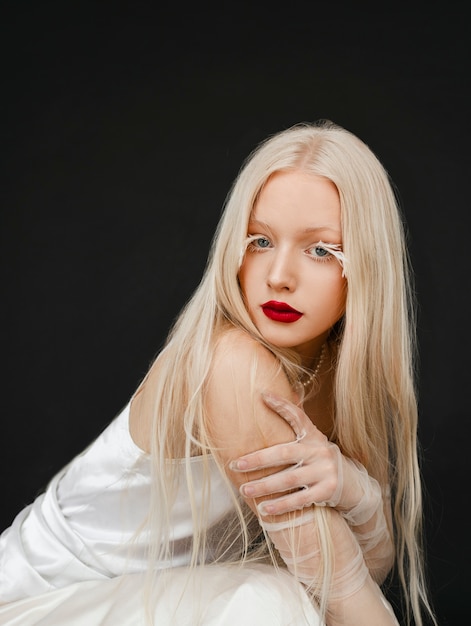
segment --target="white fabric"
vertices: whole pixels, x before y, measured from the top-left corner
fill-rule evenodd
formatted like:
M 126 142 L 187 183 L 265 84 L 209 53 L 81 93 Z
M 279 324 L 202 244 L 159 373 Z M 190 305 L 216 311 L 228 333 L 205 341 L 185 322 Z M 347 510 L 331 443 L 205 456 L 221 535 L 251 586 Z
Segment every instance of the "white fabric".
M 145 552 L 148 538 L 144 532 L 128 544 L 146 517 L 150 486 L 150 459 L 134 443 L 129 433 L 129 405 L 121 413 L 88 448 L 55 476 L 44 493 L 17 515 L 13 524 L 0 535 L 0 605 L 0 626 L 147 626 L 143 594 L 146 563 Z M 193 529 L 186 485 L 182 480 L 172 516 L 175 559 L 170 569 L 162 569 L 158 578 L 158 589 L 165 585 L 165 591 L 157 597 L 151 613 L 154 626 L 323 626 L 302 585 L 286 572 L 267 565 L 252 564 L 239 567 L 227 564 L 199 566 L 188 580 L 189 545 Z M 226 484 L 211 459 L 211 493 L 208 526 L 234 516 L 233 504 Z M 203 467 L 201 456 L 191 459 L 196 501 L 202 501 Z
M 300 584 L 290 575 L 284 571 L 275 571 L 273 567 L 261 565 L 239 568 L 226 565 L 209 565 L 204 568 L 204 574 L 197 568 L 190 584 L 181 598 L 180 594 L 185 582 L 186 568 L 177 568 L 165 573 L 167 585 L 165 595 L 155 605 L 152 612 L 152 624 L 159 626 L 323 626 L 316 611 Z M 143 585 L 142 574 L 133 574 L 103 581 L 92 581 L 77 583 L 62 589 L 19 601 L 0 608 L 0 626 L 146 626 L 141 592 Z
M 129 432 L 129 404 L 93 443 L 55 476 L 44 493 L 18 514 L 13 523 L 0 537 L 0 604 L 46 592 L 80 581 L 90 580 L 101 581 L 125 573 L 142 572 L 146 565 L 145 551 L 148 541 L 147 535 L 143 532 L 131 545 L 130 541 L 145 519 L 149 500 L 150 480 L 150 458 L 134 444 Z M 193 530 L 186 483 L 182 481 L 172 514 L 174 532 L 173 539 L 175 557 L 171 566 L 180 566 L 189 563 L 189 545 Z M 211 504 L 208 516 L 209 526 L 232 512 L 233 507 L 228 489 L 211 459 Z M 203 465 L 199 456 L 191 460 L 196 502 L 201 501 L 202 475 Z M 162 568 L 170 565 L 162 562 Z

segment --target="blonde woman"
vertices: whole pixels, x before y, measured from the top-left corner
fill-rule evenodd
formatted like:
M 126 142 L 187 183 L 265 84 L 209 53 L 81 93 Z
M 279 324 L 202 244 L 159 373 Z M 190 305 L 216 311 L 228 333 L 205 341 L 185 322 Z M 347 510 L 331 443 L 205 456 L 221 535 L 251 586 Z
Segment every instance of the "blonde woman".
M 164 347 L 130 401 L 99 438 L 52 480 L 45 493 L 22 511 L 1 537 L 0 623 L 29 625 L 45 618 L 50 626 L 67 616 L 67 624 L 119 623 L 194 624 L 395 625 L 397 620 L 380 587 L 394 571 L 402 584 L 406 616 L 418 626 L 435 621 L 427 596 L 421 539 L 421 484 L 417 453 L 417 407 L 414 384 L 414 312 L 402 219 L 386 172 L 371 150 L 353 134 L 328 121 L 298 124 L 267 139 L 246 160 L 229 194 L 201 284 L 179 316 Z

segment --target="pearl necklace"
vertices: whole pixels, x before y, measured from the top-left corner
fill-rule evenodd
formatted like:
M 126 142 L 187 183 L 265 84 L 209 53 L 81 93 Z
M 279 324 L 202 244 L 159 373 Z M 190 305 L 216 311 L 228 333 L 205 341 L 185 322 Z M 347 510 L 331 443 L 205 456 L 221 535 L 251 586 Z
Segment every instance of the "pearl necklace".
M 315 368 L 307 378 L 305 381 L 299 381 L 305 389 L 306 388 L 311 385 L 313 381 L 317 376 L 323 362 L 325 358 L 326 348 L 326 342 L 322 346 L 320 354 Z

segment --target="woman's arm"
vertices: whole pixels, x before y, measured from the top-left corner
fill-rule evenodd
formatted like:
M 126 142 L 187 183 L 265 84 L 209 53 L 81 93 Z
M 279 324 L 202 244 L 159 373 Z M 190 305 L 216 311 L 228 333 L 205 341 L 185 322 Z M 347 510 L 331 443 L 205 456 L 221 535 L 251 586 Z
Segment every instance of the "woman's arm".
M 218 341 L 205 393 L 205 407 L 207 426 L 213 444 L 216 448 L 230 479 L 238 488 L 250 478 L 261 478 L 271 474 L 281 467 L 256 469 L 248 473 L 236 470 L 230 463 L 232 459 L 268 446 L 296 441 L 292 428 L 263 401 L 262 392 L 267 389 L 294 400 L 295 398 L 287 379 L 272 354 L 244 332 L 234 329 L 223 334 Z M 249 505 L 257 513 L 256 506 L 260 501 L 269 500 L 272 496 L 266 494 L 262 498 L 254 497 L 246 498 Z M 280 468 L 289 467 L 288 462 Z
M 266 390 L 294 400 L 294 396 L 287 379 L 271 353 L 241 331 L 235 330 L 222 337 L 218 344 L 206 392 L 207 427 L 212 441 L 231 481 L 238 487 L 247 482 L 249 474 L 233 468 L 230 460 L 265 447 L 284 443 L 284 449 L 297 446 L 292 427 L 263 401 L 262 392 Z M 380 590 L 374 598 L 368 590 L 371 580 L 358 544 L 348 525 L 333 509 L 328 520 L 336 520 L 330 528 L 335 531 L 337 537 L 333 547 L 335 559 L 333 576 L 332 603 L 328 607 L 329 625 L 346 624 L 341 616 L 346 608 L 349 626 L 387 626 L 397 623 L 388 610 Z M 244 496 L 248 504 L 258 516 L 291 572 L 296 574 L 307 586 L 315 586 L 320 579 L 320 546 L 314 507 L 276 515 L 260 514 L 259 507 L 277 495 L 265 494 L 261 496 Z M 281 467 L 263 467 L 250 472 L 250 476 L 259 479 L 269 476 Z M 373 604 L 365 614 L 362 607 L 366 595 Z M 286 459 L 285 468 L 289 467 L 290 461 Z
M 323 543 L 318 532 L 319 515 L 313 515 L 313 508 L 305 510 L 304 515 L 296 519 L 294 530 L 291 524 L 262 522 L 290 571 L 318 598 L 322 598 L 321 551 L 329 555 L 332 571 L 325 617 L 327 626 L 387 626 L 398 625 L 394 612 L 382 593 L 377 583 L 373 580 L 366 567 L 361 549 L 355 537 L 347 523 L 335 509 L 326 506 L 323 510 L 323 516 L 329 528 L 331 540 L 327 545 Z
M 263 505 L 265 511 L 277 515 L 303 508 L 312 504 L 335 507 L 349 524 L 356 536 L 373 579 L 378 583 L 382 583 L 392 567 L 394 554 L 390 531 L 391 514 L 389 497 L 383 494 L 377 481 L 370 477 L 362 465 L 345 457 L 336 445 L 330 442 L 312 423 L 301 408 L 281 397 L 265 395 L 265 402 L 290 424 L 299 441 L 297 446 L 273 446 L 239 458 L 232 463 L 232 467 L 247 472 L 269 467 L 278 471 L 262 479 L 251 480 L 240 488 L 247 495 L 259 497 L 269 494 L 276 498 Z M 286 466 L 289 462 L 288 469 L 279 470 L 280 465 Z

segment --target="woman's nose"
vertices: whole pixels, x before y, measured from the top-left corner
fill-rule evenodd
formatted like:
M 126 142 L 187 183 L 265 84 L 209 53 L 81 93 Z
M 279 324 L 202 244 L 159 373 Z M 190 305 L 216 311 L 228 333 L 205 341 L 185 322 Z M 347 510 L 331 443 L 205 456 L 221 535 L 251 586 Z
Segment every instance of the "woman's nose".
M 285 290 L 292 291 L 295 287 L 296 283 L 295 270 L 295 264 L 289 253 L 279 252 L 274 255 L 268 271 L 267 282 L 272 289 L 279 290 Z

